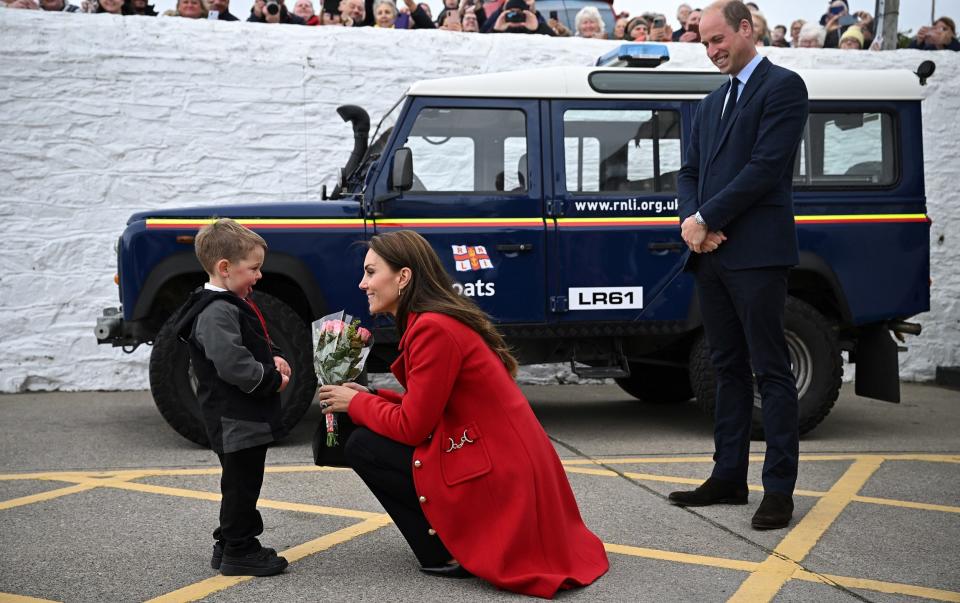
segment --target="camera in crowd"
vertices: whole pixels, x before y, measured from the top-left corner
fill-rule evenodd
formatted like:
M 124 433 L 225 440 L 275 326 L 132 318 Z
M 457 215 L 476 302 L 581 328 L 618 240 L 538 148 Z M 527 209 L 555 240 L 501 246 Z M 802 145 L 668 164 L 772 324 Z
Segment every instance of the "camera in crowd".
M 509 23 L 524 23 L 526 20 L 526 15 L 524 11 L 529 9 L 527 3 L 523 0 L 508 0 L 504 8 L 505 14 L 505 21 Z
M 264 11 L 271 16 L 275 16 L 279 14 L 281 10 L 281 5 L 279 0 L 266 0 L 264 7 Z

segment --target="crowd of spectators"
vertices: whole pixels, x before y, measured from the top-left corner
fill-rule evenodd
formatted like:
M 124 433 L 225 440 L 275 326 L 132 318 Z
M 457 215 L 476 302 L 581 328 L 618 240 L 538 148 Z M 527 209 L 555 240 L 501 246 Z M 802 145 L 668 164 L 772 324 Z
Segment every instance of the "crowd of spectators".
M 440 29 L 470 33 L 518 33 L 634 41 L 700 43 L 699 24 L 701 9 L 680 3 L 676 15 L 678 26 L 674 29 L 663 14 L 647 12 L 633 18 L 627 13 L 618 13 L 612 32 L 607 30 L 605 22 L 596 6 L 587 6 L 578 11 L 569 28 L 561 22 L 553 10 L 547 19 L 536 9 L 536 0 L 443 0 L 443 8 L 435 18 L 428 3 L 406 0 L 398 7 L 394 0 L 318 0 L 318 6 L 311 0 L 255 0 L 246 21 L 317 26 L 364 27 L 400 29 Z M 783 24 L 770 25 L 756 2 L 746 2 L 753 16 L 755 45 L 802 48 L 877 49 L 874 18 L 866 11 L 850 12 L 847 0 L 828 0 L 826 11 L 818 22 L 793 21 L 788 28 Z M 0 7 L 79 13 L 110 13 L 120 15 L 158 16 L 154 6 L 146 0 L 83 0 L 79 7 L 67 0 L 0 0 Z M 919 28 L 915 37 L 905 39 L 901 46 L 923 50 L 960 50 L 955 23 L 950 17 L 940 17 L 932 25 Z M 162 16 L 233 21 L 241 19 L 230 12 L 229 0 L 177 0 L 176 8 L 164 12 Z

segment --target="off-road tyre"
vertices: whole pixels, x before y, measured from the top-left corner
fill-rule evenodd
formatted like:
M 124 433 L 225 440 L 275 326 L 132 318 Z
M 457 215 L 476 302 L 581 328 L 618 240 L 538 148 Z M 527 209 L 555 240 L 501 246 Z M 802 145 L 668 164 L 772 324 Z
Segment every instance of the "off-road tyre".
M 192 371 L 187 346 L 177 338 L 174 328 L 175 312 L 163 325 L 155 338 L 150 360 L 150 387 L 156 406 L 167 423 L 183 437 L 202 446 L 210 446 L 196 395 L 195 378 Z M 292 373 L 290 383 L 281 395 L 282 414 L 281 421 L 288 432 L 300 421 L 312 402 L 317 383 L 312 360 L 312 337 L 308 326 L 286 303 L 266 293 L 254 292 L 253 299 L 265 317 L 271 338 L 291 365 Z
M 799 430 L 801 434 L 808 433 L 824 420 L 833 407 L 838 397 L 842 379 L 842 359 L 836 333 L 830 322 L 812 306 L 794 297 L 787 297 L 784 322 L 792 369 L 796 379 L 799 398 Z M 710 352 L 705 336 L 701 333 L 691 348 L 689 366 L 690 378 L 697 405 L 712 418 L 714 413 L 716 389 L 716 378 L 710 359 Z M 762 415 L 759 394 L 754 386 L 754 404 L 751 434 L 753 439 L 763 439 Z
M 658 404 L 671 404 L 689 401 L 693 396 L 693 391 L 690 385 L 690 378 L 687 369 L 678 367 L 637 363 L 630 363 L 630 377 L 614 379 L 617 385 L 627 393 L 645 403 Z

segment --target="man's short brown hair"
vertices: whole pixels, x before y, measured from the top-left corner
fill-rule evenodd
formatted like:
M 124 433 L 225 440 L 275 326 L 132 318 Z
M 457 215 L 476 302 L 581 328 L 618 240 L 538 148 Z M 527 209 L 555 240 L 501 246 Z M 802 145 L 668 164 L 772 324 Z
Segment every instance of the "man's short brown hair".
M 723 16 L 727 24 L 735 31 L 739 30 L 740 24 L 745 19 L 750 25 L 751 30 L 753 30 L 753 25 L 752 14 L 747 6 L 739 0 L 721 0 L 710 5 L 706 10 L 719 10 Z
M 204 270 L 209 274 L 214 274 L 217 262 L 222 259 L 226 259 L 232 263 L 237 262 L 248 256 L 253 249 L 259 247 L 266 251 L 268 246 L 261 236 L 229 218 L 221 218 L 201 229 L 195 239 L 195 253 Z

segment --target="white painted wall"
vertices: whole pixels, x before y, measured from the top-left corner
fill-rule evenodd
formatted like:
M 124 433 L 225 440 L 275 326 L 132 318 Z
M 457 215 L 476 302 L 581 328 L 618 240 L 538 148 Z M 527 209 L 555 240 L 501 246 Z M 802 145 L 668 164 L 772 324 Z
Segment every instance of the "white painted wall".
M 334 113 L 340 103 L 359 104 L 376 119 L 417 79 L 488 72 L 539 65 L 588 64 L 615 42 L 505 35 L 469 35 L 445 32 L 358 30 L 94 15 L 53 14 L 0 9 L 0 232 L 0 391 L 119 389 L 147 388 L 148 347 L 129 355 L 96 343 L 92 329 L 101 308 L 117 305 L 114 244 L 131 212 L 168 206 L 288 200 L 318 200 L 321 183 L 331 183 L 336 168 L 344 164 L 352 146 L 351 128 Z M 937 365 L 960 365 L 960 280 L 957 245 L 960 211 L 954 201 L 960 175 L 958 102 L 960 62 L 959 53 L 806 51 L 772 49 L 767 56 L 787 67 L 914 68 L 922 59 L 933 58 L 939 63 L 924 106 L 927 192 L 932 219 L 931 257 L 934 288 L 932 312 L 920 317 L 925 334 L 909 341 L 910 351 L 901 356 L 904 378 L 931 379 Z M 700 46 L 674 44 L 672 63 L 708 67 Z

